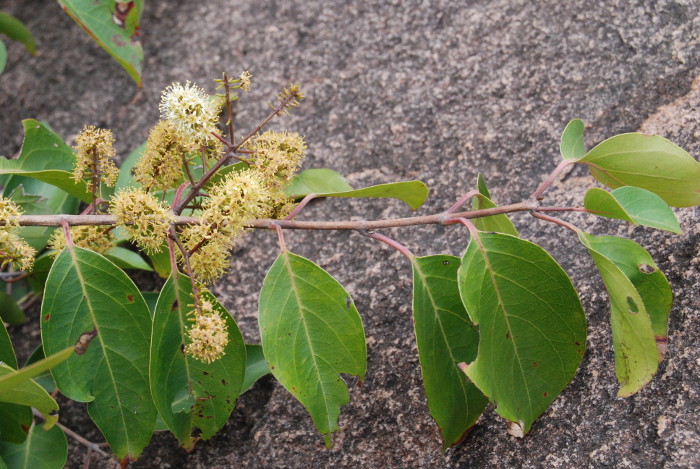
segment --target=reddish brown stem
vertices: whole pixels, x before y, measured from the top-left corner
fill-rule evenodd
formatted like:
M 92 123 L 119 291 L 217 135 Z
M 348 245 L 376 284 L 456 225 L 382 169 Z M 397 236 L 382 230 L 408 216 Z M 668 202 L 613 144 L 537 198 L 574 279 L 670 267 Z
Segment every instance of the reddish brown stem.
M 572 160 L 564 160 L 557 165 L 557 166 L 550 174 L 540 185 L 533 193 L 530 197 L 531 199 L 536 200 L 547 190 L 556 179 L 563 170 L 568 166 L 574 163 Z
M 570 223 L 555 217 L 553 217 L 539 213 L 535 211 L 531 211 L 531 214 L 535 217 L 567 228 L 577 234 L 577 235 L 581 233 L 580 229 L 574 225 Z
M 368 237 L 379 241 L 395 249 L 402 254 L 411 261 L 414 259 L 414 256 L 409 249 L 400 243 L 386 236 L 379 233 L 369 233 L 358 231 L 363 235 Z

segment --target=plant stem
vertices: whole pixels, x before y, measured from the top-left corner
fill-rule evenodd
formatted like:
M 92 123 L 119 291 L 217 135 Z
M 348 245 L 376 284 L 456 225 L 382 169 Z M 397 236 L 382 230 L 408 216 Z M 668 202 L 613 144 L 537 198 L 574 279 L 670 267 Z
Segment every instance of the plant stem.
M 536 200 L 547 190 L 556 179 L 563 170 L 568 166 L 574 163 L 572 160 L 564 160 L 557 165 L 557 166 L 549 175 L 540 185 L 530 197 L 531 199 Z
M 101 449 L 98 444 L 92 442 L 66 427 L 59 423 L 55 424 L 67 435 L 94 452 L 99 454 L 104 457 L 109 457 L 110 455 Z M 40 412 L 33 408 L 32 409 L 34 416 L 44 419 L 44 416 Z
M 395 249 L 406 257 L 410 261 L 414 260 L 414 256 L 410 250 L 406 247 L 400 243 L 386 236 L 379 233 L 372 233 L 364 232 L 361 230 L 357 231 L 364 236 L 377 240 Z
M 450 220 L 457 218 L 471 219 L 501 214 L 536 210 L 538 205 L 535 201 L 529 200 L 528 201 L 485 209 L 460 212 L 448 214 L 442 212 L 437 214 L 384 220 L 356 221 L 306 221 L 259 219 L 251 221 L 246 228 L 269 229 L 271 224 L 276 224 L 285 229 L 324 230 L 376 230 L 388 228 L 438 224 L 448 225 Z M 18 222 L 22 226 L 61 226 L 63 220 L 69 226 L 103 225 L 116 225 L 116 217 L 112 215 L 74 215 L 61 214 L 57 215 L 21 215 Z M 200 223 L 200 218 L 195 217 L 175 216 L 173 225 L 187 225 Z
M 565 227 L 569 229 L 578 235 L 582 231 L 577 227 L 570 223 L 555 217 L 553 217 L 532 211 L 531 215 L 537 218 Z

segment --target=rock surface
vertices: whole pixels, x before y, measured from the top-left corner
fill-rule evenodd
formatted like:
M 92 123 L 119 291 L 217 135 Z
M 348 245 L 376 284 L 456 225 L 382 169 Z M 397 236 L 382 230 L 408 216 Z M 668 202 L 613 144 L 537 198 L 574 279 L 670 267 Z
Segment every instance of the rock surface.
M 291 118 L 274 124 L 306 135 L 310 148 L 306 168 L 329 167 L 344 173 L 355 186 L 420 178 L 432 188 L 431 198 L 419 213 L 439 212 L 472 186 L 479 171 L 485 174 L 495 199 L 502 204 L 523 200 L 557 163 L 559 135 L 568 120 L 578 116 L 588 123 L 586 142 L 589 146 L 617 133 L 642 130 L 666 136 L 697 157 L 700 152 L 700 4 L 696 0 L 647 2 L 622 0 L 579 2 L 504 0 L 461 2 L 437 1 L 267 1 L 147 2 L 141 29 L 146 58 L 143 90 L 137 91 L 127 75 L 64 14 L 55 2 L 4 0 L 1 9 L 24 20 L 37 37 L 41 55 L 31 59 L 17 44 L 8 43 L 9 63 L 0 80 L 0 154 L 14 155 L 21 146 L 21 118 L 43 119 L 69 141 L 87 123 L 114 129 L 122 156 L 142 142 L 158 117 L 159 92 L 172 81 L 193 80 L 213 91 L 212 78 L 249 69 L 254 75 L 254 89 L 238 106 L 238 128 L 247 129 L 267 112 L 265 102 L 290 81 L 301 81 L 308 98 Z M 685 233 L 677 236 L 580 215 L 563 216 L 594 233 L 630 236 L 649 249 L 671 283 L 677 298 L 671 314 L 669 350 L 656 378 L 635 397 L 617 399 L 607 301 L 603 285 L 583 247 L 567 231 L 523 215 L 513 217 L 522 236 L 546 247 L 571 275 L 590 319 L 588 349 L 577 376 L 523 440 L 506 435 L 506 423 L 490 409 L 463 443 L 443 454 L 437 427 L 428 414 L 412 332 L 410 268 L 399 254 L 354 233 L 290 233 L 287 243 L 294 251 L 319 263 L 344 284 L 354 297 L 366 327 L 369 357 L 367 378 L 361 389 L 351 387 L 351 403 L 344 407 L 332 450 L 326 450 L 303 407 L 268 376 L 244 396 L 223 432 L 186 455 L 169 435 L 157 435 L 134 467 L 155 468 L 208 467 L 300 468 L 311 467 L 416 468 L 537 467 L 688 467 L 700 465 L 700 298 L 700 220 L 697 208 L 676 210 Z M 236 317 L 248 341 L 259 341 L 256 323 L 257 293 L 276 252 L 273 233 L 255 232 L 238 249 L 231 274 L 214 290 Z M 303 214 L 304 219 L 405 217 L 411 211 L 397 202 L 354 200 L 313 203 Z M 457 227 L 421 227 L 389 232 L 417 254 L 446 253 L 460 255 L 466 244 L 466 231 Z M 592 179 L 578 168 L 546 196 L 549 205 L 579 204 Z M 86 418 L 82 405 L 68 403 L 62 410 L 62 423 L 99 442 L 102 437 Z M 85 449 L 71 443 L 69 467 L 80 467 Z M 102 460 L 90 467 L 112 467 L 114 463 Z M 39 341 L 25 326 L 25 340 Z

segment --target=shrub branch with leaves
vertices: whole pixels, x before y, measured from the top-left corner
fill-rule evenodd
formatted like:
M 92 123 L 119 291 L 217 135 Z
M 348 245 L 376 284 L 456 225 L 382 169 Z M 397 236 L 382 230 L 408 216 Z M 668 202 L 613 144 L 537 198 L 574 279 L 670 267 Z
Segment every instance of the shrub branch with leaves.
M 238 397 L 261 375 L 269 372 L 305 406 L 328 446 L 349 393 L 340 373 L 365 378 L 367 356 L 363 326 L 353 300 L 344 287 L 316 264 L 291 252 L 284 241 L 285 229 L 351 230 L 398 250 L 413 268 L 415 334 L 429 408 L 447 448 L 459 442 L 491 401 L 514 435 L 522 437 L 574 377 L 586 350 L 586 317 L 577 294 L 566 273 L 544 249 L 520 237 L 507 214 L 522 212 L 572 231 L 589 252 L 606 285 L 610 299 L 616 374 L 621 398 L 636 393 L 653 378 L 666 349 L 668 315 L 674 298 L 668 282 L 645 249 L 629 239 L 594 235 L 551 214 L 558 212 L 584 212 L 681 234 L 681 229 L 671 208 L 700 205 L 700 165 L 688 153 L 662 137 L 631 133 L 615 136 L 586 151 L 583 141 L 583 122 L 573 119 L 563 132 L 560 149 L 563 160 L 523 202 L 496 206 L 481 175 L 471 190 L 442 212 L 405 218 L 367 221 L 297 221 L 306 203 L 318 197 L 397 198 L 416 210 L 427 199 L 428 188 L 418 180 L 353 189 L 339 174 L 325 168 L 298 172 L 307 149 L 304 139 L 294 132 L 262 131 L 269 122 L 290 112 L 304 98 L 298 84 L 282 90 L 267 117 L 245 135 L 236 139 L 232 104 L 252 86 L 250 73 L 216 80 L 223 94 L 212 97 L 195 84 L 173 84 L 164 91 L 160 108 L 162 120 L 155 125 L 142 152 L 134 153 L 117 171 L 111 131 L 86 126 L 76 140 L 75 153 L 42 123 L 25 120 L 25 142 L 18 160 L 0 160 L 0 173 L 10 189 L 14 178 L 31 178 L 66 195 L 65 213 L 31 213 L 35 198 L 15 189 L 0 200 L 2 278 L 16 291 L 43 298 L 41 312 L 42 343 L 31 364 L 19 369 L 6 330 L 0 332 L 0 411 L 13 416 L 0 423 L 0 456 L 6 463 L 37 434 L 59 446 L 66 444 L 62 431 L 33 428 L 31 407 L 39 411 L 51 429 L 58 407 L 50 393 L 57 391 L 74 400 L 87 403 L 88 412 L 122 465 L 138 457 L 156 429 L 169 429 L 186 450 L 217 432 L 227 421 Z M 263 282 L 259 303 L 260 346 L 246 344 L 235 320 L 207 288 L 229 270 L 231 248 L 251 228 L 276 230 L 281 251 Z M 429 224 L 454 225 L 470 237 L 462 258 L 446 255 L 418 256 L 377 230 Z M 588 166 L 594 178 L 612 191 L 591 187 L 580 207 L 547 207 L 544 195 L 566 168 L 576 164 Z M 140 291 L 121 268 L 154 270 L 168 279 L 157 297 Z M 31 246 L 21 238 L 28 230 L 38 230 Z M 131 243 L 151 261 L 127 248 Z M 220 122 L 220 109 L 226 109 L 225 122 Z M 75 215 L 80 201 L 88 206 Z M 82 440 L 91 452 L 95 444 Z

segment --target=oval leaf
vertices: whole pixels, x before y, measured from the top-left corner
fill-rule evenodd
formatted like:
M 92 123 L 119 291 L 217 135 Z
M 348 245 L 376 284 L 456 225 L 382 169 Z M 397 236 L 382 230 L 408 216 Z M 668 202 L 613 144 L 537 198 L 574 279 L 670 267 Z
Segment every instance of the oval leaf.
M 69 347 L 50 356 L 37 361 L 29 365 L 0 377 L 0 393 L 7 392 L 17 388 L 23 383 L 31 380 L 36 376 L 38 376 L 68 359 L 74 352 L 74 347 Z
M 162 419 L 184 448 L 191 448 L 196 440 L 192 433 L 195 427 L 200 429 L 199 437 L 209 439 L 225 424 L 234 408 L 245 376 L 246 354 L 242 336 L 235 322 L 231 316 L 210 292 L 202 292 L 202 299 L 209 301 L 225 320 L 228 327 L 229 342 L 222 357 L 208 365 L 183 353 L 184 346 L 188 343 L 187 330 L 191 327 L 192 295 L 191 283 L 187 276 L 180 274 L 177 285 L 169 277 L 161 292 L 154 312 L 150 365 L 150 382 L 154 402 Z
M 579 119 L 572 119 L 567 125 L 561 136 L 560 147 L 560 152 L 564 160 L 577 160 L 585 155 L 584 132 L 584 122 Z
M 478 218 L 473 220 L 474 225 L 481 231 L 492 232 L 498 232 L 512 235 L 517 237 L 518 233 L 516 228 L 506 214 L 500 214 L 491 216 Z M 485 180 L 480 173 L 477 179 L 477 187 L 480 194 L 475 197 L 472 202 L 472 210 L 478 210 L 496 207 L 497 205 L 490 200 L 490 195 Z
M 381 184 L 360 189 L 353 189 L 339 173 L 325 168 L 323 169 L 308 169 L 295 176 L 284 191 L 288 196 L 295 199 L 302 198 L 310 194 L 314 194 L 318 197 L 363 198 L 393 198 L 401 200 L 414 210 L 420 207 L 427 198 L 429 191 L 426 185 L 420 181 L 408 181 L 395 183 Z
M 14 298 L 10 295 L 4 292 L 0 292 L 0 318 L 2 321 L 12 325 L 18 325 L 24 323 L 26 317 L 24 312 L 17 304 Z
M 457 443 L 476 422 L 489 401 L 466 377 L 459 368 L 459 363 L 473 361 L 476 357 L 479 340 L 479 334 L 466 312 L 460 298 L 457 277 L 460 260 L 455 256 L 438 255 L 412 259 L 414 288 L 413 297 L 414 325 L 425 390 L 431 415 L 435 420 L 441 433 L 445 449 Z
M 346 373 L 363 379 L 366 371 L 366 349 L 364 332 L 360 317 L 350 296 L 340 284 L 324 270 L 305 258 L 283 251 L 271 267 L 264 281 L 260 295 L 259 322 L 264 354 L 276 379 L 300 401 L 310 413 L 316 427 L 323 436 L 327 446 L 331 446 L 330 434 L 339 428 L 337 422 L 341 407 L 349 402 L 349 393 L 339 374 Z
M 462 259 L 462 264 L 458 272 L 460 293 L 466 309 L 473 322 L 479 325 L 480 340 L 477 358 L 474 362 L 463 367 L 467 375 L 478 388 L 497 405 L 496 411 L 508 420 L 520 423 L 525 433 L 574 376 L 583 356 L 586 337 L 586 319 L 578 297 L 566 273 L 546 251 L 534 244 L 509 235 L 494 233 L 479 233 L 478 237 L 473 236 Z
M 613 189 L 623 186 L 633 186 L 642 188 L 657 194 L 669 205 L 679 207 L 694 206 L 700 204 L 700 164 L 684 150 L 666 139 L 658 136 L 635 133 L 628 133 L 613 137 L 602 142 L 591 150 L 578 161 L 589 166 L 594 177 L 603 184 Z
M 62 250 L 55 260 L 47 279 L 42 309 L 42 337 L 45 353 L 52 354 L 66 347 L 75 345 L 83 334 L 97 332 L 82 355 L 76 354 L 52 370 L 57 386 L 65 396 L 80 402 L 88 402 L 88 412 L 119 459 L 137 457 L 150 439 L 154 426 L 156 411 L 151 398 L 147 374 L 148 370 L 151 329 L 151 320 L 149 310 L 138 289 L 123 271 L 99 254 L 77 247 Z
M 143 52 L 139 37 L 139 22 L 143 6 L 143 0 L 138 0 L 127 2 L 97 1 L 91 0 L 59 0 L 59 3 L 69 16 L 79 25 L 126 70 L 130 77 L 136 82 L 138 87 L 142 86 L 141 72 L 143 59 Z
M 649 255 L 639 246 L 629 240 L 607 236 L 596 237 L 582 232 L 578 237 L 587 248 L 600 272 L 607 289 L 611 305 L 611 317 L 616 374 L 621 386 L 618 392 L 618 397 L 627 397 L 637 392 L 650 381 L 656 372 L 666 344 L 666 324 L 672 298 L 666 281 L 658 276 L 643 278 L 639 265 L 654 265 Z M 657 348 L 655 329 L 663 339 L 661 349 Z M 631 281 L 633 277 L 640 289 Z
M 0 456 L 5 463 L 8 469 L 32 469 L 36 468 L 47 469 L 62 469 L 66 463 L 68 452 L 68 444 L 64 433 L 58 426 L 45 430 L 33 424 L 26 441 L 19 445 L 0 442 Z
M 585 208 L 597 212 L 594 214 L 605 217 L 624 220 L 634 224 L 647 226 L 680 234 L 682 231 L 673 211 L 663 199 L 657 195 L 641 188 L 630 186 L 624 186 L 610 192 L 597 188 L 589 189 L 584 199 Z

